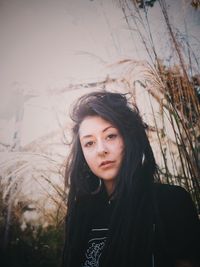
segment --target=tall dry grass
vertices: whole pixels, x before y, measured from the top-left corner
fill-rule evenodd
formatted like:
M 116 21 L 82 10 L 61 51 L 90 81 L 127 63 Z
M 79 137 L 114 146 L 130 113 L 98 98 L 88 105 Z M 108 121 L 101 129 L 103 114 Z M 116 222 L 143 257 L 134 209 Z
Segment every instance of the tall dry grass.
M 149 17 L 149 10 L 143 1 L 136 1 L 120 0 L 121 7 L 130 32 L 134 29 L 140 37 L 141 43 L 145 49 L 149 59 L 149 63 L 143 69 L 143 78 L 136 79 L 148 93 L 151 97 L 150 99 L 152 112 L 154 119 L 154 124 L 163 164 L 163 166 L 160 170 L 160 176 L 162 181 L 169 183 L 182 185 L 190 192 L 200 212 L 200 160 L 200 109 L 199 96 L 200 80 L 198 59 L 188 45 L 186 50 L 177 34 L 177 30 L 171 22 L 169 17 L 167 4 L 165 0 L 160 0 L 156 1 L 164 20 L 167 34 L 165 38 L 171 48 L 171 56 L 173 64 L 168 66 L 165 64 L 166 60 L 165 55 L 159 55 L 156 46 L 153 32 Z M 173 153 L 172 142 L 167 136 L 167 130 L 164 124 L 161 130 L 157 124 L 157 116 L 154 105 L 151 101 L 152 97 L 159 104 L 161 120 L 166 121 L 166 116 L 172 130 L 174 138 L 173 144 L 177 153 Z M 134 84 L 130 85 L 134 75 L 135 61 L 128 60 L 129 67 L 128 70 L 128 83 L 135 96 L 135 89 Z M 166 156 L 166 143 L 167 141 L 169 153 Z M 194 0 L 191 4 L 198 9 Z M 186 35 L 186 45 L 189 37 Z M 164 145 L 163 140 L 167 140 Z M 169 161 L 171 166 L 169 169 Z

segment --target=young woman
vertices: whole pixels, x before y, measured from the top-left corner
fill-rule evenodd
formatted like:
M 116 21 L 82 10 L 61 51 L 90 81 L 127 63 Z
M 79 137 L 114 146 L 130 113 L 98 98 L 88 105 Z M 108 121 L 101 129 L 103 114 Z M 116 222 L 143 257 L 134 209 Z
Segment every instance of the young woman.
M 66 170 L 66 182 L 69 187 L 68 206 L 66 221 L 66 234 L 63 258 L 63 266 L 68 267 L 153 267 L 173 266 L 180 267 L 199 266 L 199 241 L 200 233 L 197 213 L 188 193 L 181 187 L 155 183 L 156 171 L 156 165 L 153 153 L 145 131 L 146 127 L 139 114 L 137 107 L 129 104 L 124 94 L 98 91 L 82 96 L 75 105 L 72 114 L 72 118 L 74 122 L 72 148 Z

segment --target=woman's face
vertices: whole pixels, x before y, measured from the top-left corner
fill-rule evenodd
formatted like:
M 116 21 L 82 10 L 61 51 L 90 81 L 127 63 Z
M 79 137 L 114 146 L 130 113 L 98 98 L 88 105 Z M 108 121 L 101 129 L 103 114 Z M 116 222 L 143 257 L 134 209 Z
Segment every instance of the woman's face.
M 99 116 L 87 116 L 82 122 L 79 129 L 79 133 L 80 141 L 83 153 L 86 161 L 89 167 L 94 174 L 103 180 L 107 190 L 109 194 L 113 191 L 115 183 L 115 179 L 120 169 L 122 163 L 124 152 L 124 142 L 122 137 L 118 129 L 111 123 Z

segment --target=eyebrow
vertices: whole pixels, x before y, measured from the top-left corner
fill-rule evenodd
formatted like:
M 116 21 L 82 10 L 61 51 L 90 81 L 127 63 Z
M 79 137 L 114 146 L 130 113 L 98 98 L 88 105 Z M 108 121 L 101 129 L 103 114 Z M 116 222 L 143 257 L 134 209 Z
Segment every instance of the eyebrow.
M 111 125 L 109 126 L 102 130 L 104 131 L 102 131 L 103 133 L 106 132 L 108 129 L 113 128 L 117 128 Z M 81 137 L 81 139 L 86 138 L 92 137 L 92 135 L 85 135 Z

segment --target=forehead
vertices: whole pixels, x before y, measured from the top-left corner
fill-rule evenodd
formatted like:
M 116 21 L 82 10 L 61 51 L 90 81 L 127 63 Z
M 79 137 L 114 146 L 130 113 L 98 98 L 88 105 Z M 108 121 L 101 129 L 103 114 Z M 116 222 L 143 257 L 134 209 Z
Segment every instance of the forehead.
M 103 132 L 109 127 L 110 128 L 116 128 L 112 123 L 99 116 L 88 116 L 84 118 L 84 119 L 81 123 L 79 129 L 79 134 L 80 138 L 84 136 L 91 135 L 95 135 L 96 133 Z

